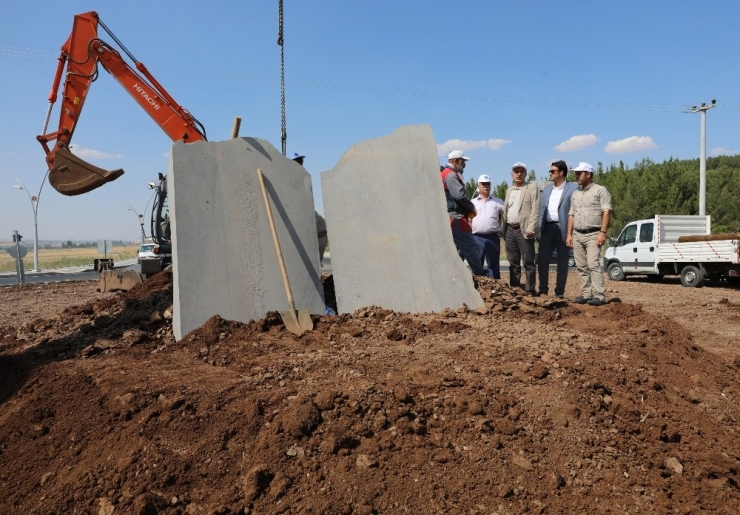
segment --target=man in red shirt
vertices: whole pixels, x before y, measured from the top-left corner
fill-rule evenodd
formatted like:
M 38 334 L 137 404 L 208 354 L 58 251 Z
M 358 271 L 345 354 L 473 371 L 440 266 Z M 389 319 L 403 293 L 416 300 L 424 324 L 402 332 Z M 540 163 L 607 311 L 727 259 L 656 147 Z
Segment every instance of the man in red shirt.
M 442 170 L 441 175 L 451 227 L 453 239 L 459 253 L 468 263 L 474 275 L 488 275 L 481 263 L 479 247 L 473 235 L 469 219 L 475 217 L 476 213 L 475 207 L 465 192 L 464 183 L 462 176 L 468 157 L 464 155 L 462 151 L 456 150 L 448 153 L 448 165 Z

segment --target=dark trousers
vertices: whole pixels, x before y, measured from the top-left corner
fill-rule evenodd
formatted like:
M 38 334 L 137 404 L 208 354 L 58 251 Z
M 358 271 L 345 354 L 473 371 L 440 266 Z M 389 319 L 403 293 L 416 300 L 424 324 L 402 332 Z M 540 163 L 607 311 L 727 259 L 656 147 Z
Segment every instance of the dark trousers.
M 510 276 L 509 281 L 511 286 L 516 287 L 521 285 L 522 260 L 523 262 L 525 277 L 524 290 L 530 292 L 535 291 L 536 271 L 534 263 L 534 246 L 535 242 L 534 238 L 526 239 L 521 229 L 515 229 L 508 227 L 506 231 L 505 240 L 505 248 L 509 266 Z
M 480 254 L 478 244 L 470 231 L 469 226 L 466 222 L 458 219 L 451 219 L 451 225 L 453 240 L 457 248 L 458 252 L 468 263 L 474 275 L 487 275 L 480 261 Z
M 554 222 L 546 222 L 541 230 L 541 236 L 539 244 L 538 270 L 539 274 L 539 292 L 542 294 L 547 294 L 549 289 L 548 283 L 549 279 L 549 265 L 554 250 L 557 250 L 557 270 L 555 290 L 555 295 L 564 295 L 568 273 L 568 262 L 569 250 L 563 239 L 561 230 L 558 223 Z
M 500 279 L 500 238 L 497 233 L 490 234 L 473 234 L 480 248 L 480 256 L 481 264 L 484 264 L 484 259 L 488 261 L 488 276 L 496 279 Z

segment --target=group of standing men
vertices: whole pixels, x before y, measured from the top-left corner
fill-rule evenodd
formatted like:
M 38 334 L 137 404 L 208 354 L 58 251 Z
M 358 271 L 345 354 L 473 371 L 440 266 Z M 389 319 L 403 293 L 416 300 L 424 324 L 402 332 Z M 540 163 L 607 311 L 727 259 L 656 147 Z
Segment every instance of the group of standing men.
M 489 175 L 481 175 L 478 180 L 476 196 L 472 200 L 467 197 L 462 177 L 468 157 L 458 150 L 448 153 L 448 166 L 442 167 L 441 175 L 454 242 L 460 255 L 467 261 L 473 273 L 499 279 L 500 242 L 503 237 L 509 268 L 509 282 L 511 286 L 522 287 L 527 294 L 534 296 L 549 294 L 549 265 L 553 252 L 557 250 L 557 270 L 554 294 L 563 299 L 568 273 L 569 248 L 573 248 L 582 293 L 572 302 L 600 306 L 606 304 L 604 279 L 600 259 L 600 250 L 606 240 L 606 233 L 610 222 L 611 198 L 606 188 L 593 182 L 594 168 L 588 163 L 582 162 L 573 170 L 578 184 L 567 181 L 568 167 L 563 160 L 551 163 L 549 172 L 550 182 L 541 193 L 537 185 L 527 181 L 527 166 L 519 161 L 512 166 L 512 186 L 507 189 L 504 200 L 491 196 L 491 181 Z M 539 238 L 538 268 L 535 268 L 535 242 Z M 539 292 L 535 287 L 537 271 L 539 274 Z M 522 283 L 522 267 L 525 271 Z M 487 260 L 488 270 L 483 266 Z

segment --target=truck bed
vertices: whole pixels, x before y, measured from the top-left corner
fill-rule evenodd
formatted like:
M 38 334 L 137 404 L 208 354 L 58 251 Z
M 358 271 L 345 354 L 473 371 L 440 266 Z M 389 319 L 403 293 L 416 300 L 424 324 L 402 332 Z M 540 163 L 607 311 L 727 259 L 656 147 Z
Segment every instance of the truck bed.
M 720 263 L 725 263 L 740 264 L 740 239 L 733 239 L 731 240 L 686 242 L 681 243 L 675 242 L 665 242 L 657 246 L 656 259 L 658 263 L 681 263 L 685 262 Z

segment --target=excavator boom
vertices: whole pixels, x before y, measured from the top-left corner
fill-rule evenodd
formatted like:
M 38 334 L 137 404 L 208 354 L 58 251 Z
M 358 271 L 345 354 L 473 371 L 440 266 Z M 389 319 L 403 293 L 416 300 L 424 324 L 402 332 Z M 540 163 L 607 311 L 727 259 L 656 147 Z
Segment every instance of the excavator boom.
M 55 102 L 62 77 L 64 81 L 58 130 L 42 134 L 37 137 L 47 155 L 46 159 L 49 169 L 49 183 L 59 192 L 66 195 L 77 195 L 91 191 L 121 176 L 124 172 L 120 170 L 107 171 L 84 161 L 70 152 L 69 146 L 91 84 L 97 77 L 99 64 L 112 75 L 173 141 L 181 140 L 190 142 L 206 140 L 205 132 L 195 118 L 174 100 L 149 72 L 144 65 L 123 49 L 135 64 L 135 69 L 128 64 L 117 50 L 98 38 L 98 26 L 104 28 L 117 43 L 121 44 L 100 20 L 96 11 L 75 15 L 72 32 L 62 47 L 56 74 L 49 97 L 49 113 Z

